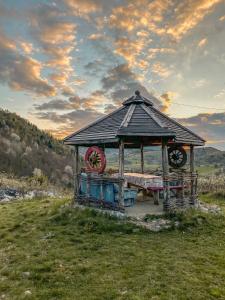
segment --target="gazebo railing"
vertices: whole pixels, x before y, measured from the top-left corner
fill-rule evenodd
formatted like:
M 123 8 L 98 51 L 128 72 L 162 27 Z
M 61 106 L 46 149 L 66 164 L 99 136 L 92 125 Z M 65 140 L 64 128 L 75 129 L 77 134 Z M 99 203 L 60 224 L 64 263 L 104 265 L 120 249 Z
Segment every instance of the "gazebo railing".
M 198 195 L 197 192 L 197 186 L 198 174 L 196 173 L 172 173 L 168 175 L 163 179 L 164 185 L 164 208 L 166 211 L 169 210 L 173 210 L 179 208 L 184 208 L 193 206 L 196 204 Z
M 121 178 L 115 178 L 103 175 L 96 174 L 90 173 L 82 173 L 77 175 L 78 188 L 75 195 L 75 200 L 80 204 L 99 207 L 109 209 L 120 211 L 124 211 L 123 201 L 123 188 L 124 180 Z

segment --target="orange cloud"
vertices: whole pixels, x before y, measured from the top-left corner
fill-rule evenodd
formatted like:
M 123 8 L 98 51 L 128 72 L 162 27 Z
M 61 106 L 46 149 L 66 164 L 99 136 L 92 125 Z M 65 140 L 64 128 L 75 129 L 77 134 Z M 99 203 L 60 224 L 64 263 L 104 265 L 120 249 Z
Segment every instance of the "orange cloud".
M 169 108 L 170 107 L 172 102 L 172 98 L 174 98 L 177 94 L 177 93 L 169 91 L 165 93 L 160 96 L 160 97 L 163 101 L 163 105 L 161 109 L 163 113 L 164 112 L 167 112 Z
M 20 44 L 20 46 L 24 52 L 24 53 L 29 54 L 31 54 L 33 50 L 33 47 L 32 43 L 27 42 L 25 41 L 21 41 Z
M 98 40 L 104 38 L 104 35 L 100 33 L 93 33 L 95 34 L 91 34 L 88 38 L 90 40 Z
M 163 27 L 158 27 L 158 24 L 163 20 L 163 16 L 166 11 L 172 3 L 170 0 L 165 1 L 161 0 L 155 0 L 150 2 L 147 0 L 133 0 L 128 3 L 130 4 L 123 6 L 118 6 L 113 9 L 109 19 L 109 23 L 111 27 L 114 27 L 128 32 L 140 29 L 141 28 L 145 28 L 161 35 L 164 31 Z
M 176 6 L 174 21 L 173 23 L 168 25 L 167 28 L 166 32 L 178 40 L 182 38 L 188 31 L 192 29 L 210 12 L 211 12 L 215 5 L 223 1 L 224 0 L 197 0 L 199 1 L 193 0 L 187 0 L 185 1 L 180 1 L 177 7 Z
M 161 77 L 166 78 L 171 75 L 172 71 L 169 69 L 163 64 L 159 62 L 157 62 L 152 65 L 152 69 L 151 69 L 153 73 L 154 73 Z
M 102 7 L 101 3 L 93 0 L 64 0 L 64 2 L 69 9 L 72 14 L 87 18 L 89 14 L 101 11 Z
M 53 74 L 50 75 L 51 80 L 55 83 L 56 88 L 62 89 L 62 84 L 66 87 L 66 82 L 69 78 L 73 70 L 71 64 L 72 58 L 71 54 L 75 47 L 76 43 L 76 25 L 74 22 L 65 20 L 64 15 L 57 7 L 45 4 L 33 10 L 30 17 L 32 29 L 32 33 L 34 37 L 39 44 L 42 52 L 48 56 L 48 60 L 46 61 L 45 66 L 57 69 Z
M 202 47 L 206 45 L 207 41 L 207 38 L 204 38 L 200 40 L 198 44 L 198 47 Z

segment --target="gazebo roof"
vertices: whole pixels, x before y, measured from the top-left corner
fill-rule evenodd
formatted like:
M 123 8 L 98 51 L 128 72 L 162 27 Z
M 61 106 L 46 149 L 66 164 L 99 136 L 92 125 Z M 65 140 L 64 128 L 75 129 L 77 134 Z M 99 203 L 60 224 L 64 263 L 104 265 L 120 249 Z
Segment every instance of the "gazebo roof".
M 137 145 L 141 141 L 148 145 L 155 141 L 161 141 L 162 138 L 168 138 L 172 143 L 187 144 L 191 144 L 200 146 L 204 145 L 204 140 L 193 132 L 167 116 L 155 108 L 152 101 L 142 96 L 139 91 L 135 91 L 135 95 L 124 101 L 122 106 L 116 110 L 91 124 L 70 135 L 64 139 L 64 143 L 70 145 L 83 145 L 104 144 L 110 146 L 117 145 L 120 138 L 132 142 Z M 153 102 L 155 99 L 152 95 Z

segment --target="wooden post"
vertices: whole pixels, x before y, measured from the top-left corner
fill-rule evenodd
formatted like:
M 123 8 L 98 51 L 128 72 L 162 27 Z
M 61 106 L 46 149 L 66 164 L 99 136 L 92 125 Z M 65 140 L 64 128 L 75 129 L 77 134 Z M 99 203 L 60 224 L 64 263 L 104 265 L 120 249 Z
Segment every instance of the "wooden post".
M 143 151 L 144 149 L 143 144 L 141 144 L 141 173 L 144 174 L 144 155 Z
M 195 186 L 194 188 L 195 181 L 193 177 L 194 175 L 194 146 L 192 145 L 190 145 L 190 167 L 191 183 L 191 191 L 190 204 L 193 205 L 195 204 Z
M 162 164 L 163 178 L 164 194 L 164 198 L 163 207 L 165 211 L 168 211 L 170 207 L 169 199 L 170 197 L 169 181 L 168 176 L 169 172 L 168 163 L 168 158 L 167 145 L 167 141 L 163 139 L 162 142 Z
M 79 148 L 77 145 L 73 148 L 75 148 L 74 155 L 74 203 L 77 199 L 77 198 L 79 190 Z
M 123 208 L 124 206 L 124 188 L 123 184 L 124 174 L 124 141 L 122 140 L 120 140 L 119 151 L 119 176 L 122 180 L 120 185 L 119 183 L 119 203 Z

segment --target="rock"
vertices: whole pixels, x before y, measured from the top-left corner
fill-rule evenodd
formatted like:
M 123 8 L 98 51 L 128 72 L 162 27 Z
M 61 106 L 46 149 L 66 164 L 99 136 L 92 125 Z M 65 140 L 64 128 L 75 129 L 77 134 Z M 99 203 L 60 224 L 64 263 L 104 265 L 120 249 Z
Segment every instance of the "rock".
M 8 188 L 3 188 L 5 189 L 0 189 L 0 201 L 3 202 L 1 201 L 8 202 L 10 200 L 12 200 L 17 198 L 21 195 L 20 194 L 17 190 Z
M 221 208 L 219 206 L 215 205 L 211 205 L 203 203 L 199 203 L 198 207 L 202 212 L 211 213 L 217 214 L 221 212 Z
M 27 290 L 24 292 L 24 294 L 29 296 L 33 293 L 29 290 Z
M 24 277 L 29 277 L 30 276 L 30 272 L 23 272 L 22 275 Z
M 144 227 L 145 228 L 149 230 L 154 232 L 158 232 L 162 230 L 171 228 L 172 224 L 170 220 L 166 220 L 166 219 L 161 218 L 159 219 L 149 220 L 148 222 L 142 221 L 133 220 L 132 222 L 138 226 Z

